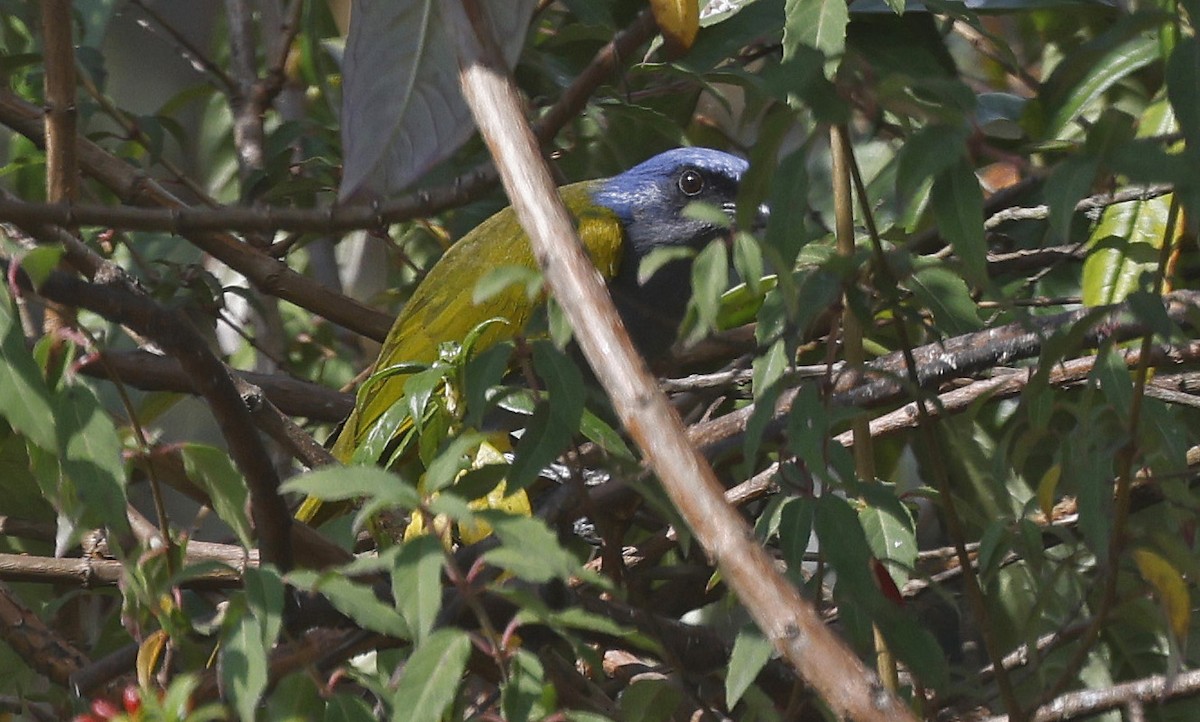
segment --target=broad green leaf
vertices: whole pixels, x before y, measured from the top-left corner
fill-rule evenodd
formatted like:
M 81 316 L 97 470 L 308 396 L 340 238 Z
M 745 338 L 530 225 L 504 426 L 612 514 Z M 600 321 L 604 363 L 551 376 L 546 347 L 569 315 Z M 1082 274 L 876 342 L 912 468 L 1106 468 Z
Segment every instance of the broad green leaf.
M 434 367 L 412 375 L 404 380 L 403 391 L 404 397 L 407 402 L 408 415 L 419 425 L 424 418 L 427 406 L 435 391 L 444 383 L 446 370 L 441 366 Z
M 738 232 L 735 236 L 733 248 L 733 265 L 741 279 L 753 293 L 761 295 L 765 267 L 762 249 L 759 241 L 753 236 L 745 232 Z
M 814 502 L 810 497 L 797 496 L 788 500 L 781 509 L 778 532 L 779 545 L 789 569 L 793 571 L 800 570 L 807 553 L 812 530 Z
M 516 449 L 508 481 L 509 492 L 525 488 L 536 478 L 541 469 L 553 462 L 565 449 L 579 429 L 584 407 L 584 384 L 579 370 L 564 353 L 545 342 L 533 343 L 533 363 L 538 375 L 546 385 L 548 398 L 540 402 Z
M 916 271 L 905 283 L 921 303 L 932 312 L 938 330 L 947 336 L 955 336 L 977 331 L 983 327 L 976 304 L 965 282 L 954 272 L 939 264 Z
M 378 499 L 390 505 L 398 505 L 410 510 L 418 507 L 421 502 L 420 496 L 412 486 L 395 474 L 374 466 L 349 466 L 345 467 L 327 467 L 296 476 L 284 482 L 280 489 L 285 493 L 297 493 L 316 497 L 326 501 L 339 501 L 359 498 Z
M 398 554 L 391 574 L 393 593 L 397 606 L 415 636 L 415 641 L 419 644 L 427 637 L 441 608 L 442 592 L 441 576 L 445 552 L 439 539 L 430 535 L 419 535 L 405 541 Z
M 453 483 L 460 472 L 469 468 L 474 451 L 487 436 L 478 432 L 466 432 L 451 440 L 438 454 L 429 465 L 421 483 L 422 492 L 430 494 L 448 487 Z
M 634 682 L 625 688 L 620 697 L 620 718 L 629 722 L 666 722 L 672 719 L 675 711 L 682 701 L 682 691 L 675 685 L 664 679 L 645 679 Z
M 59 461 L 64 475 L 74 487 L 82 507 L 82 519 L 88 526 L 107 526 L 117 532 L 129 529 L 126 511 L 125 474 L 121 453 L 121 444 L 112 421 L 91 389 L 81 384 L 72 384 L 62 389 L 53 399 L 54 415 L 57 426 Z
M 721 297 L 728 287 L 729 267 L 725 243 L 715 240 L 698 254 L 693 264 L 692 271 L 693 298 L 699 322 L 698 331 L 702 333 L 717 329 Z
M 958 161 L 944 170 L 935 177 L 931 195 L 931 206 L 941 234 L 951 245 L 963 266 L 965 279 L 973 285 L 983 285 L 986 281 L 986 247 L 983 223 L 983 196 L 975 173 L 965 159 L 960 157 Z
M 882 600 L 870 571 L 871 551 L 858 517 L 845 499 L 832 494 L 824 494 L 817 501 L 814 519 L 814 526 L 820 545 L 820 551 L 837 574 L 837 592 L 840 599 L 851 599 L 868 610 L 878 608 L 878 602 Z
M 877 559 L 892 562 L 884 565 L 898 586 L 902 586 L 907 582 L 910 571 L 915 565 L 917 556 L 917 548 L 915 532 L 911 518 L 906 514 L 902 517 L 897 517 L 897 508 L 872 505 L 863 506 L 858 515 L 870 550 Z
M 1044 472 L 1037 486 L 1037 495 L 1040 510 L 1048 519 L 1052 517 L 1053 509 L 1057 495 L 1057 491 L 1062 472 L 1061 464 L 1054 464 Z
M 248 492 L 244 479 L 225 452 L 214 447 L 196 444 L 185 444 L 179 449 L 187 477 L 206 492 L 218 517 L 232 529 L 244 547 L 248 549 L 253 546 L 252 530 L 246 511 Z
M 920 129 L 907 138 L 897 154 L 898 167 L 895 185 L 898 194 L 908 196 L 916 192 L 924 182 L 935 177 L 955 164 L 960 160 L 969 132 L 965 125 L 930 124 Z
M 441 629 L 431 634 L 422 644 L 418 645 L 406 663 L 393 698 L 393 722 L 438 722 L 445 711 L 455 699 L 463 672 L 471 653 L 471 643 L 465 632 L 457 629 Z
M 392 607 L 380 601 L 374 590 L 366 586 L 352 581 L 342 574 L 335 572 L 318 573 L 306 570 L 295 570 L 288 575 L 288 579 L 297 587 L 320 593 L 327 597 L 332 605 L 359 625 L 367 629 L 398 638 L 409 638 L 411 633 L 402 616 Z
M 1192 36 L 1181 40 L 1175 47 L 1167 64 L 1166 73 L 1167 93 L 1184 136 L 1193 150 L 1200 141 L 1200 98 L 1197 94 L 1200 90 L 1200 42 Z
M 34 288 L 40 287 L 52 271 L 57 267 L 63 256 L 65 250 L 60 246 L 40 246 L 23 255 L 20 262 L 21 268 L 29 277 Z
M 555 699 L 554 686 L 546 683 L 543 666 L 536 655 L 521 647 L 510 660 L 508 680 L 501 687 L 501 706 L 506 720 L 531 720 L 542 719 L 555 708 Z
M 366 701 L 359 697 L 343 693 L 337 693 L 332 696 L 326 705 L 323 722 L 376 722 L 377 719 L 373 711 Z M 278 698 L 280 694 L 273 694 L 272 699 Z M 297 719 L 305 719 L 305 717 L 297 717 Z
M 1128 422 L 1134 395 L 1131 374 L 1122 356 L 1114 348 L 1110 347 L 1097 353 L 1096 362 L 1090 375 L 1098 382 L 1101 392 L 1107 400 L 1109 405 L 1123 421 Z
M 1173 195 L 1169 195 L 1108 206 L 1088 238 L 1088 255 L 1083 267 L 1082 298 L 1085 305 L 1096 306 L 1122 302 L 1133 292 L 1144 286 L 1142 277 L 1151 278 L 1158 265 L 1159 250 L 1169 233 L 1172 237 L 1183 228 L 1169 232 L 1167 227 Z
M 220 673 L 223 691 L 241 720 L 254 720 L 258 702 L 267 686 L 268 661 L 267 657 L 268 647 L 264 643 L 258 621 L 243 608 L 223 638 L 220 653 Z
M 1189 590 L 1181 574 L 1165 559 L 1149 549 L 1139 548 L 1132 553 L 1140 574 L 1155 589 L 1155 594 L 1163 608 L 1171 628 L 1177 639 L 1182 640 L 1187 638 L 1191 616 L 1191 606 Z
M 19 319 L 11 302 L 6 283 L 0 283 L 0 413 L 12 426 L 40 448 L 53 452 L 57 450 L 51 392 L 26 345 Z
M 777 339 L 767 350 L 764 354 L 755 358 L 752 363 L 752 381 L 755 398 L 761 398 L 770 387 L 780 381 L 784 374 L 788 369 L 790 360 L 787 351 L 787 345 L 784 339 Z
M 627 461 L 635 461 L 636 457 L 620 435 L 612 426 L 585 407 L 580 423 L 580 433 L 586 438 L 598 446 L 611 456 Z
M 1099 161 L 1093 156 L 1080 155 L 1072 157 L 1059 165 L 1052 173 L 1046 187 L 1046 198 L 1050 210 L 1049 221 L 1050 231 L 1059 242 L 1068 242 L 1071 223 L 1075 215 L 1075 205 L 1090 192 L 1099 166 Z
M 848 4 L 834 0 L 786 0 L 783 42 L 785 59 L 795 55 L 799 46 L 805 46 L 819 50 L 830 61 L 839 60 L 845 50 L 846 30 L 849 21 Z M 831 68 L 827 67 L 826 75 L 831 77 Z
M 511 572 L 523 580 L 535 583 L 542 583 L 554 578 L 566 580 L 578 569 L 578 561 L 560 545 L 554 533 L 540 520 L 535 518 L 515 516 L 495 511 L 482 511 L 476 516 L 491 525 L 496 535 L 501 541 L 501 546 L 486 553 L 483 558 L 489 563 Z M 536 555 L 530 552 L 537 549 Z
M 248 607 L 259 626 L 263 644 L 269 649 L 275 642 L 282 627 L 285 588 L 281 577 L 273 566 L 264 565 L 259 567 L 248 567 L 244 573 L 244 585 Z
M 769 660 L 773 651 L 773 646 L 756 627 L 746 627 L 741 630 L 736 637 L 729 661 L 725 684 L 726 705 L 728 709 L 732 710 Z
M 1103 93 L 1129 75 L 1160 58 L 1157 38 L 1149 34 L 1139 34 L 1117 45 L 1105 46 L 1103 56 L 1086 58 L 1087 69 L 1082 78 L 1069 78 L 1069 85 L 1061 98 L 1057 97 L 1043 137 L 1054 139 L 1065 137 L 1068 125 L 1084 112 L 1086 108 Z M 1073 68 L 1063 67 L 1064 72 Z M 1058 79 L 1052 78 L 1051 83 Z

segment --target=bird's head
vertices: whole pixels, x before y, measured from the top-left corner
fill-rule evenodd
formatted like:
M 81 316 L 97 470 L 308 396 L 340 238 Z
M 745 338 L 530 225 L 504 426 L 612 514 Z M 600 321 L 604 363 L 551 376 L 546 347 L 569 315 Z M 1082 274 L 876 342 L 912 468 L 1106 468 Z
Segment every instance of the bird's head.
M 593 195 L 593 201 L 615 213 L 621 223 L 635 258 L 641 258 L 658 246 L 688 246 L 698 249 L 724 231 L 725 227 L 684 212 L 685 207 L 694 202 L 706 203 L 724 211 L 732 221 L 741 180 L 748 167 L 747 161 L 724 152 L 702 148 L 678 148 L 657 155 L 623 173 L 603 181 Z

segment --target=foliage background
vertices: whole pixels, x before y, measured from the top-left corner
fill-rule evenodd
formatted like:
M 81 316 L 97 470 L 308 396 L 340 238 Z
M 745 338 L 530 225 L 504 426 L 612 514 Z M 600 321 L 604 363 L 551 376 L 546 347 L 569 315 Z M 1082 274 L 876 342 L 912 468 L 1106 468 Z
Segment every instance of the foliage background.
M 1005 713 L 1023 719 L 1055 700 L 1080 714 L 1190 720 L 1196 713 L 1192 622 L 1196 544 L 1193 256 L 1199 51 L 1189 3 L 927 3 L 925 9 L 803 0 L 707 3 L 694 44 L 677 55 L 650 38 L 644 2 L 540 2 L 513 70 L 563 181 L 609 175 L 683 142 L 729 149 L 752 159 L 745 202 L 771 201 L 772 219 L 762 238 L 706 250 L 697 263 L 692 340 L 718 333 L 660 369 L 683 417 L 780 565 L 862 657 L 875 663 L 920 714 L 950 719 Z M 491 523 L 492 541 L 450 553 L 426 536 L 389 544 L 329 572 L 256 564 L 276 553 L 264 481 L 315 465 L 294 439 L 257 456 L 214 391 L 188 394 L 204 375 L 187 353 L 202 343 L 320 441 L 351 405 L 348 390 L 406 296 L 448 243 L 504 204 L 477 139 L 456 150 L 434 125 L 413 132 L 450 156 L 413 180 L 378 187 L 389 222 L 328 223 L 322 211 L 284 221 L 281 211 L 330 208 L 346 164 L 371 163 L 373 145 L 342 143 L 339 117 L 389 122 L 368 100 L 343 108 L 341 63 L 348 8 L 336 3 L 150 2 L 29 3 L 1 0 L 4 258 L 9 282 L 0 303 L 3 596 L 0 709 L 22 717 L 59 719 L 129 683 L 175 694 L 143 717 L 179 718 L 175 697 L 223 704 L 191 713 L 285 720 L 462 717 L 818 719 L 823 707 L 771 653 L 658 489 L 642 475 L 598 393 L 585 395 L 564 354 L 536 345 L 533 358 L 554 410 L 583 408 L 568 427 L 524 445 L 533 458 L 567 452 L 567 484 L 534 483 L 535 518 L 466 510 L 464 503 L 499 478 L 489 471 L 457 478 L 472 418 L 429 429 L 422 459 L 446 481 L 437 500 L 385 471 L 320 470 L 291 481 L 289 490 L 364 496 L 400 526 L 411 509 Z M 57 196 L 42 139 L 61 117 L 45 84 L 55 50 L 45 31 L 54 7 L 69 9 L 77 130 L 103 152 L 80 151 L 79 216 L 37 204 Z M 97 301 L 111 281 L 87 267 L 108 260 L 139 281 L 143 315 Z M 116 213 L 120 206 L 176 205 L 211 209 L 217 225 L 201 230 L 185 212 L 136 226 Z M 497 353 L 444 366 L 469 389 L 496 382 Z M 589 83 L 586 69 L 620 29 L 635 40 L 611 72 Z M 348 518 L 322 531 L 347 548 L 353 539 Z M 326 548 L 311 540 L 296 553 L 301 567 Z M 618 481 L 584 490 L 581 481 L 602 470 Z M 833 161 L 838 136 L 847 138 L 851 163 Z M 876 365 L 866 380 L 848 373 L 863 357 Z M 598 548 L 573 533 L 586 515 Z M 367 40 L 388 42 L 396 30 L 381 23 Z M 168 369 L 146 352 L 153 348 L 181 361 Z M 774 422 L 766 412 L 781 397 L 789 407 Z M 839 193 L 860 180 L 853 208 Z M 60 236 L 76 229 L 89 254 Z

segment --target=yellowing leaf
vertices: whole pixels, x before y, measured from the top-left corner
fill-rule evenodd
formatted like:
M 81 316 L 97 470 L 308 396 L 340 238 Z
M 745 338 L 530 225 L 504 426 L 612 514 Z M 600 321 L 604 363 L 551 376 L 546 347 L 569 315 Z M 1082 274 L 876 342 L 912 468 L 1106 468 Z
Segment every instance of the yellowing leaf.
M 166 632 L 162 630 L 157 630 L 148 636 L 138 649 L 135 665 L 138 683 L 143 689 L 148 688 L 154 683 L 154 673 L 168 638 Z
M 1055 464 L 1044 473 L 1038 484 L 1037 495 L 1040 507 L 1047 520 L 1051 520 L 1055 497 L 1055 492 L 1060 479 L 1062 470 L 1061 465 Z
M 1172 630 L 1178 639 L 1186 639 L 1190 620 L 1190 596 L 1185 582 L 1177 570 L 1165 559 L 1149 549 L 1138 549 L 1133 552 L 1134 559 L 1141 575 L 1154 589 L 1167 617 Z
M 695 40 L 699 26 L 699 9 L 697 0 L 650 0 L 650 6 L 668 51 L 672 55 L 679 55 L 690 49 Z

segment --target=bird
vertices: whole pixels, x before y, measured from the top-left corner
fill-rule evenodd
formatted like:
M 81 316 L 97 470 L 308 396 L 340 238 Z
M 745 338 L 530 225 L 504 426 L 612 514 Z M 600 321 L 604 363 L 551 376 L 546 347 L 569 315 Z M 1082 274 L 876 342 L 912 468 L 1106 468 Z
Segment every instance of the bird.
M 737 196 L 749 162 L 724 151 L 697 147 L 682 147 L 662 152 L 613 177 L 572 183 L 559 188 L 559 195 L 573 218 L 580 238 L 593 264 L 607 283 L 616 308 L 636 348 L 649 360 L 663 356 L 673 343 L 691 295 L 690 263 L 685 257 L 663 263 L 649 278 L 639 280 L 640 262 L 657 248 L 686 247 L 699 251 L 711 241 L 727 233 L 735 215 Z M 473 299 L 477 283 L 495 268 L 504 266 L 537 267 L 529 241 L 510 206 L 488 218 L 450 247 L 417 286 L 388 333 L 374 367 L 376 371 L 400 364 L 429 364 L 437 360 L 441 345 L 460 340 L 483 322 L 499 317 L 508 322 L 489 325 L 474 345 L 478 351 L 519 334 L 538 306 L 539 299 L 529 297 L 523 287 L 513 284 L 478 304 Z M 402 397 L 407 373 L 398 373 L 368 382 L 332 444 L 331 454 L 346 464 L 380 417 Z M 689 205 L 698 202 L 719 208 L 730 222 L 724 223 L 707 215 L 684 212 Z M 310 499 L 296 516 L 306 520 Z

